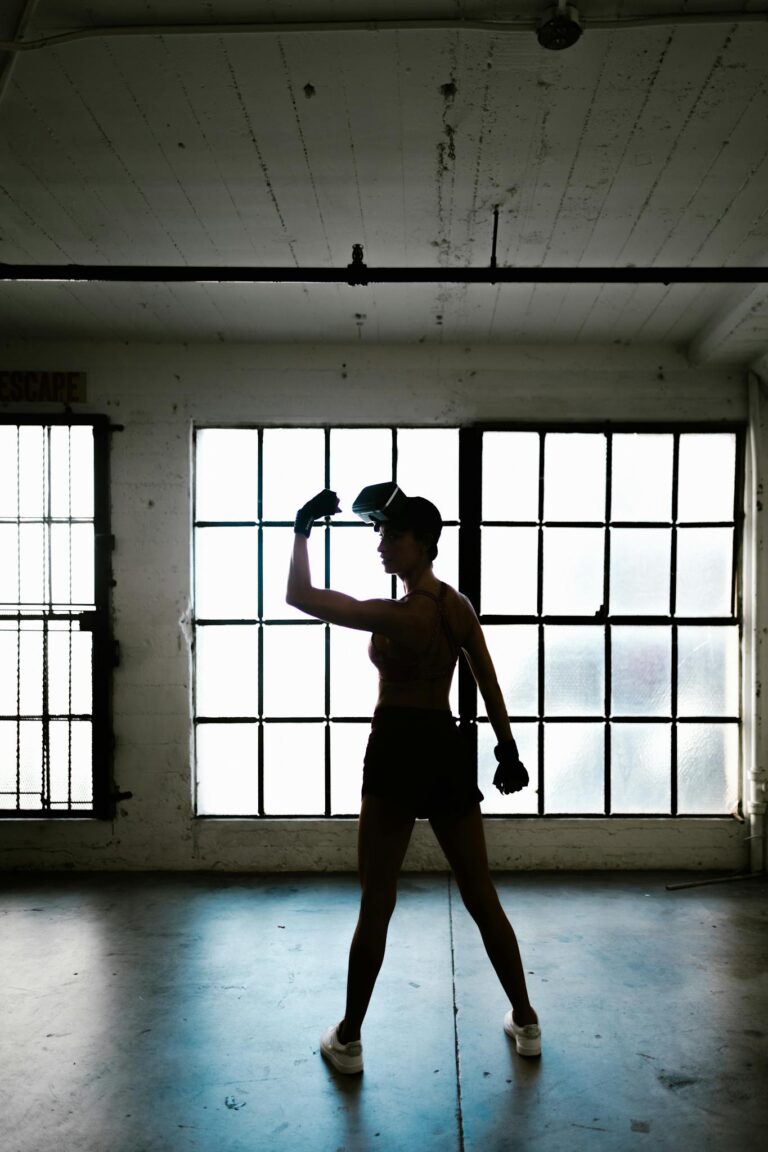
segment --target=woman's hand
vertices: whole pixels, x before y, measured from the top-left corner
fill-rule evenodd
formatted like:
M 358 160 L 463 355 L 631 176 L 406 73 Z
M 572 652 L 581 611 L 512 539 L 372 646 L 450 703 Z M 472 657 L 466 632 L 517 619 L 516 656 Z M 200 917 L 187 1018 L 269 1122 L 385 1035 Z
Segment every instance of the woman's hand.
M 336 492 L 328 489 L 324 489 L 306 503 L 297 513 L 294 525 L 294 533 L 303 535 L 308 538 L 314 521 L 322 517 L 333 515 L 341 511 L 338 498 Z
M 529 775 L 521 761 L 514 739 L 511 738 L 495 746 L 494 753 L 499 764 L 492 783 L 504 794 L 514 793 L 523 789 L 529 782 Z

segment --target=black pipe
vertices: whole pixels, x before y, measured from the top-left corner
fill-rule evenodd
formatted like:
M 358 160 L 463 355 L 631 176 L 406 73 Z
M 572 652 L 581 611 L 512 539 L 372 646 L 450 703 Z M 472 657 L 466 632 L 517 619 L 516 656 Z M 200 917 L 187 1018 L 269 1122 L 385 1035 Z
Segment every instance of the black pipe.
M 335 283 L 361 286 L 370 283 L 517 283 L 521 284 L 568 283 L 600 284 L 605 283 L 647 284 L 696 283 L 768 283 L 768 267 L 573 267 L 409 268 L 399 267 L 371 268 L 359 261 L 345 268 L 170 266 L 80 265 L 66 264 L 40 265 L 0 264 L 0 281 L 29 281 L 178 283 L 183 282 L 216 283 L 234 282 L 251 283 Z

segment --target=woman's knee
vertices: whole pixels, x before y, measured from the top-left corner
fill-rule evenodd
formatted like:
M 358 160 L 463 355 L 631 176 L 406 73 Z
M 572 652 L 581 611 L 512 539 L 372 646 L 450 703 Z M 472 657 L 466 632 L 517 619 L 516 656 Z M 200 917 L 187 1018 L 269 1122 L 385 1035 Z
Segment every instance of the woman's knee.
M 373 885 L 368 885 L 363 888 L 360 907 L 360 916 L 361 920 L 379 923 L 388 924 L 396 905 L 397 893 L 396 888 Z
M 470 915 L 475 921 L 480 922 L 498 914 L 501 907 L 498 895 L 491 880 L 479 883 L 465 883 L 460 886 L 460 893 L 465 907 Z

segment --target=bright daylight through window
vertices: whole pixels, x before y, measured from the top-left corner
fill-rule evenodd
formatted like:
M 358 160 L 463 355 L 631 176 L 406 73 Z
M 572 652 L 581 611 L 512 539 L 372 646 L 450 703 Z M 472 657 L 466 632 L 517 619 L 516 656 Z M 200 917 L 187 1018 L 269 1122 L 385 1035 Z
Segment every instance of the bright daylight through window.
M 104 460 L 106 433 L 103 422 L 20 423 L 12 420 L 0 424 L 0 727 L 0 810 L 4 816 L 45 815 L 103 815 L 109 774 L 108 668 L 104 665 L 108 634 L 105 580 L 96 578 L 105 543 L 108 502 L 105 483 L 97 485 L 97 460 Z
M 350 513 L 353 498 L 367 484 L 395 479 L 406 493 L 432 499 L 444 518 L 435 575 L 470 595 L 480 615 L 531 787 L 504 797 L 492 785 L 494 736 L 463 659 L 451 690 L 452 712 L 477 730 L 478 777 L 485 815 L 729 815 L 739 796 L 740 602 L 738 574 L 742 441 L 741 429 L 590 429 L 273 428 L 196 430 L 194 532 L 196 812 L 202 816 L 337 816 L 358 814 L 363 756 L 377 694 L 364 633 L 327 625 L 285 605 L 294 511 L 323 486 L 338 491 L 343 512 L 309 538 L 313 580 L 359 598 L 399 596 L 403 590 L 380 569 L 374 533 Z

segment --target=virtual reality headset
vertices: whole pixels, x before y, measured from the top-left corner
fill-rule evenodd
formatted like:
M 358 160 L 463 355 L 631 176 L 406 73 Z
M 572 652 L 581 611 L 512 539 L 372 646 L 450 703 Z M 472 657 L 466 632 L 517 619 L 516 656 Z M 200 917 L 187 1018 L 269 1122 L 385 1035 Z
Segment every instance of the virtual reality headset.
M 377 528 L 382 524 L 390 524 L 396 528 L 419 530 L 431 534 L 436 542 L 442 530 L 442 518 L 436 506 L 423 497 L 407 497 L 394 481 L 366 486 L 359 494 L 352 505 L 353 512 L 365 522 Z

